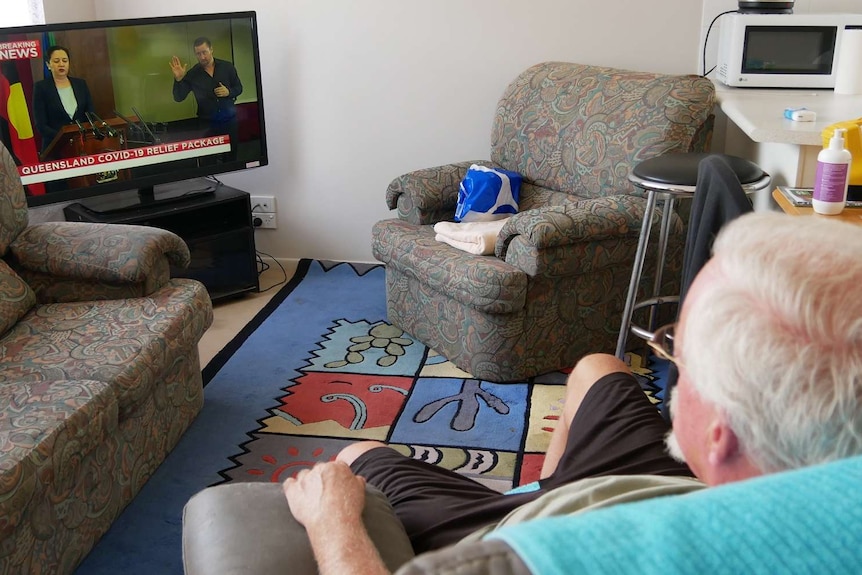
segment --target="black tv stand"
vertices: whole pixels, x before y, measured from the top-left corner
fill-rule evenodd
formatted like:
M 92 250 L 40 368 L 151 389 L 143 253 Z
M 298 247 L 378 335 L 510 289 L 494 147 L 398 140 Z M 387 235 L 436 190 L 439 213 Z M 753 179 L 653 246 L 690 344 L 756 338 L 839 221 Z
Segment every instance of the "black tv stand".
M 147 207 L 176 202 L 182 202 L 195 197 L 213 193 L 221 185 L 202 178 L 171 183 L 155 187 L 152 186 L 88 199 L 79 203 L 82 207 L 95 214 L 103 215 L 136 210 Z
M 135 206 L 98 212 L 80 203 L 70 204 L 64 208 L 65 219 L 69 221 L 147 225 L 172 231 L 185 240 L 191 252 L 191 262 L 188 268 L 171 268 L 171 276 L 197 279 L 204 284 L 213 300 L 239 295 L 246 292 L 259 290 L 256 255 L 249 193 L 221 184 L 214 190 L 199 193 L 173 196 L 167 201 L 160 200 L 161 188 L 156 191 L 157 201 L 141 203 Z M 137 197 L 137 191 L 130 191 Z

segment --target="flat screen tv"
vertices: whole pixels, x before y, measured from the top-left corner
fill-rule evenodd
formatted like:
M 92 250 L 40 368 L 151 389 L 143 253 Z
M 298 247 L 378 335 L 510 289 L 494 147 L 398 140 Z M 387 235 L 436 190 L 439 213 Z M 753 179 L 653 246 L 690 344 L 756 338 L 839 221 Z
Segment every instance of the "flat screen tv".
M 38 25 L 0 29 L 0 139 L 14 157 L 31 207 L 58 202 L 78 201 L 95 212 L 135 209 L 142 203 L 162 202 L 212 191 L 214 186 L 201 185 L 201 177 L 267 165 L 267 155 L 256 12 L 228 13 Z M 190 181 L 189 185 L 162 185 Z

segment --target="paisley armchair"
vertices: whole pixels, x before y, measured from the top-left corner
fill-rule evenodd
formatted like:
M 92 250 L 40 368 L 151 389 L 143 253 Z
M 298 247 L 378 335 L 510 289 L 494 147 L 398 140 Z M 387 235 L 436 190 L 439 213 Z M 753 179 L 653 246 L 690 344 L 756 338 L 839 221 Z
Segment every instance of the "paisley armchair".
M 573 365 L 583 354 L 601 351 L 613 354 L 646 202 L 642 191 L 633 187 L 626 177 L 638 162 L 668 152 L 708 151 L 715 92 L 711 81 L 697 76 L 648 73 L 561 62 L 547 62 L 530 67 L 513 80 L 498 103 L 491 131 L 490 159 L 455 163 L 408 173 L 393 180 L 386 193 L 387 204 L 398 216 L 374 224 L 372 245 L 374 256 L 385 264 L 388 320 L 477 378 L 497 382 L 516 381 Z M 435 240 L 434 222 L 453 219 L 459 183 L 473 162 L 519 172 L 523 176 L 519 212 L 507 220 L 497 238 L 494 255 L 476 256 Z M 674 215 L 665 276 L 667 294 L 678 290 L 685 230 L 684 218 Z M 654 269 L 655 254 L 649 254 L 645 269 Z

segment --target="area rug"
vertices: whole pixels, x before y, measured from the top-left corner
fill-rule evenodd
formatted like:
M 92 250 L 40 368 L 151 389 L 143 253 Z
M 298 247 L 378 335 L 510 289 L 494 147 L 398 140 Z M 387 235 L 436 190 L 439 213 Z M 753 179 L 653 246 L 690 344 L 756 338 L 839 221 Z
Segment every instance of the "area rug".
M 77 574 L 182 574 L 181 549 L 182 506 L 194 493 L 208 486 L 237 481 L 279 482 L 318 461 L 332 460 L 341 448 L 360 439 L 386 441 L 407 456 L 445 466 L 501 491 L 537 479 L 545 450 L 561 410 L 566 372 L 554 372 L 519 383 L 498 384 L 477 380 L 386 321 L 384 271 L 381 266 L 302 260 L 293 279 L 204 370 L 206 405 L 171 454 L 78 569 Z M 645 392 L 657 405 L 661 400 L 660 374 L 642 367 L 637 355 L 631 359 Z

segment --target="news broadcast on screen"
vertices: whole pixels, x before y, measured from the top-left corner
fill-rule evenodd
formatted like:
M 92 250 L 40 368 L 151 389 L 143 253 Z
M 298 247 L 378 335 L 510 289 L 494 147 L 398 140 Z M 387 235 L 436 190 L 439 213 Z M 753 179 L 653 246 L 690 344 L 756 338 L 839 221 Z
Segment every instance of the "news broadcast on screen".
M 152 190 L 157 185 L 266 165 L 267 158 L 255 12 L 233 13 L 41 25 L 0 29 L 0 140 L 14 156 L 31 207 L 55 202 L 86 199 L 124 190 Z

